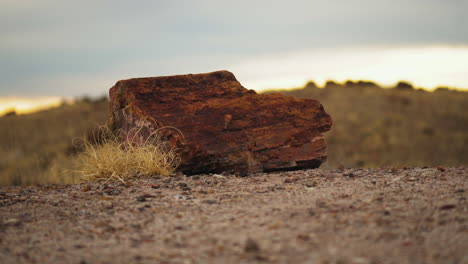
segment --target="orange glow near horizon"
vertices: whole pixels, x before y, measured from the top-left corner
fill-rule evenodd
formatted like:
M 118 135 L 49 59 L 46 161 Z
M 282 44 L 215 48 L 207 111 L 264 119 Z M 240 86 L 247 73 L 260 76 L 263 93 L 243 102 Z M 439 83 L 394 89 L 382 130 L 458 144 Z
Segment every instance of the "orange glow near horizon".
M 4 98 L 0 98 L 0 115 L 3 115 L 9 112 L 14 111 L 18 114 L 26 114 L 35 112 L 55 107 L 61 105 L 65 98 L 57 97 L 29 97 L 31 98 L 23 97 L 6 97 Z
M 464 90 L 468 90 L 468 46 L 411 46 L 407 47 L 369 47 L 347 48 L 327 48 L 257 57 L 234 66 L 233 71 L 244 86 L 258 91 L 270 89 L 301 87 L 309 80 L 323 86 L 327 80 L 343 83 L 348 80 L 368 80 L 379 84 L 384 87 L 390 87 L 401 81 L 412 83 L 415 87 L 430 90 L 443 86 Z

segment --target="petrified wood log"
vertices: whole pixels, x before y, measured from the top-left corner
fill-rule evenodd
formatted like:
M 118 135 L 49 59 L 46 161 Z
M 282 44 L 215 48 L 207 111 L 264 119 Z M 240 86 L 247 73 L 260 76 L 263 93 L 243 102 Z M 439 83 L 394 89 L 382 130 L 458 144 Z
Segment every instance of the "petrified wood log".
M 118 130 L 121 135 L 127 136 L 137 129 L 141 131 L 135 138 L 131 137 L 136 144 L 143 142 L 150 133 L 157 131 L 180 155 L 182 162 L 179 170 L 187 174 L 231 172 L 254 172 L 316 168 L 326 160 L 327 146 L 322 133 L 328 131 L 332 124 L 332 120 L 317 100 L 309 99 L 299 99 L 278 94 L 259 94 L 242 86 L 230 71 L 218 71 L 209 73 L 132 79 L 118 81 L 110 90 L 110 113 L 109 120 L 112 128 Z

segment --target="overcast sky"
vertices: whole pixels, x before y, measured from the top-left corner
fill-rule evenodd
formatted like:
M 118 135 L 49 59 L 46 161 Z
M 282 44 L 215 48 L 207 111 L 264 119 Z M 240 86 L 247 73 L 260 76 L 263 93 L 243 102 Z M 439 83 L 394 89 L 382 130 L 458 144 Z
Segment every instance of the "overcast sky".
M 258 89 L 302 83 L 305 79 L 344 78 L 354 73 L 357 78 L 378 78 L 381 83 L 397 78 L 415 78 L 417 84 L 430 84 L 439 80 L 440 84 L 468 85 L 468 15 L 468 0 L 299 0 L 277 1 L 270 0 L 230 1 L 213 0 L 169 1 L 145 0 L 132 1 L 108 0 L 79 1 L 57 0 L 0 0 L 0 96 L 70 96 L 106 94 L 108 90 L 117 80 L 125 78 L 206 72 L 222 69 L 232 70 L 245 87 Z M 429 64 L 434 56 L 439 56 L 432 68 L 422 69 L 412 75 L 400 69 L 401 75 L 396 69 L 412 54 L 423 54 L 415 58 Z M 365 70 L 377 64 L 386 69 L 375 68 L 366 76 L 367 71 L 356 71 L 355 66 Z M 425 83 L 427 75 L 439 78 Z M 446 73 L 435 76 L 430 72 L 441 72 L 444 68 Z M 381 51 L 385 51 L 387 57 L 383 58 Z

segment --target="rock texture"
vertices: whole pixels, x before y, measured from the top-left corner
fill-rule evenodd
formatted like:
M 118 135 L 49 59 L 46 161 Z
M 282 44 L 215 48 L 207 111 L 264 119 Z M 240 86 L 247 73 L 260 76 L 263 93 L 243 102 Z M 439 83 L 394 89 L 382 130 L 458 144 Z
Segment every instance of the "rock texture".
M 229 71 L 218 71 L 213 73 L 130 79 L 119 81 L 110 90 L 110 115 L 109 120 L 112 128 L 120 131 L 121 135 L 135 134 L 136 129 L 140 131 L 133 141 L 140 143 L 151 133 L 158 131 L 179 153 L 182 160 L 180 170 L 187 174 L 231 172 L 255 172 L 315 168 L 325 161 L 327 145 L 322 134 L 330 129 L 332 121 L 319 102 L 311 99 L 299 99 L 278 94 L 259 94 L 243 87 Z

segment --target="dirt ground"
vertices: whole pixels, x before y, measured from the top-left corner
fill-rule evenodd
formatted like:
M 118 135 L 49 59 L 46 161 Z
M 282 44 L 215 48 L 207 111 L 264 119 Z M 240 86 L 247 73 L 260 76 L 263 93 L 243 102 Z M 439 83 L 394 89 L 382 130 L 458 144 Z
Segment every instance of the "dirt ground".
M 331 263 L 468 263 L 468 167 L 454 168 L 309 170 L 250 175 L 246 177 L 231 175 L 204 175 L 188 177 L 181 175 L 168 178 L 134 180 L 126 184 L 116 183 L 99 183 L 72 185 L 47 185 L 24 187 L 0 187 L 0 263 L 75 263 L 79 264 L 110 263 Z

